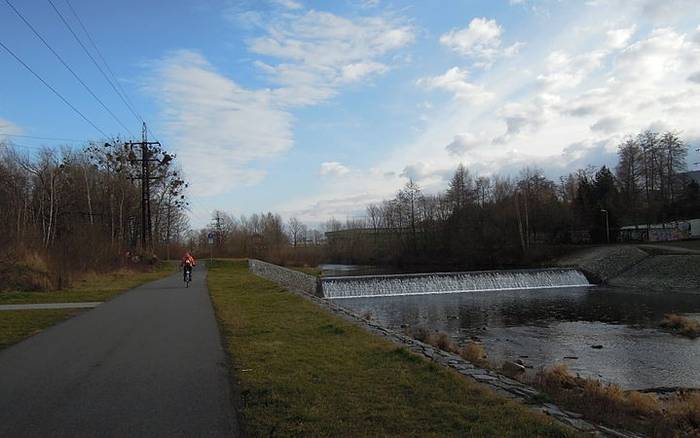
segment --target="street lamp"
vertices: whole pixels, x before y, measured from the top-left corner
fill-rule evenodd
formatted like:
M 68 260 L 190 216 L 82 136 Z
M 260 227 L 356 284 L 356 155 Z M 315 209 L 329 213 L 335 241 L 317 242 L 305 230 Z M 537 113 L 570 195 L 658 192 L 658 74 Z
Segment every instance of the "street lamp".
M 601 213 L 604 213 L 605 217 L 606 234 L 606 238 L 608 245 L 610 242 L 609 223 L 609 217 L 608 210 L 604 209 L 600 209 Z

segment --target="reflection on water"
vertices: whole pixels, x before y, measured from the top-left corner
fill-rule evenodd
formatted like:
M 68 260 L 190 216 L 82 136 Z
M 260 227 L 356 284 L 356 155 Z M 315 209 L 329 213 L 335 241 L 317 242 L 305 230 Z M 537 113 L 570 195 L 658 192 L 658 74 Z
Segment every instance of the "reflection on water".
M 606 288 L 574 288 L 566 289 L 484 292 L 453 294 L 348 299 L 338 303 L 361 314 L 370 311 L 374 319 L 388 327 L 401 330 L 402 325 L 430 327 L 447 333 L 460 344 L 474 337 L 483 342 L 490 357 L 496 361 L 521 358 L 535 369 L 564 361 L 574 372 L 616 383 L 626 388 L 645 388 L 679 386 L 700 388 L 700 341 L 677 337 L 656 329 L 665 313 L 681 313 L 700 317 L 700 296 L 683 294 L 656 294 Z M 603 345 L 598 350 L 593 345 Z

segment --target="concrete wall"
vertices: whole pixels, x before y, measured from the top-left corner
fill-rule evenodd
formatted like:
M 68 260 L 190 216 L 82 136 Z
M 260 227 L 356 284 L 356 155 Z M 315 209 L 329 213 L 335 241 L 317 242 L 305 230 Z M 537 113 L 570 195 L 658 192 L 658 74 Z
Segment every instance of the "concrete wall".
M 320 285 L 318 278 L 314 276 L 269 263 L 254 259 L 249 259 L 249 271 L 261 277 L 265 278 L 281 285 L 291 290 L 305 293 L 317 296 L 322 296 Z

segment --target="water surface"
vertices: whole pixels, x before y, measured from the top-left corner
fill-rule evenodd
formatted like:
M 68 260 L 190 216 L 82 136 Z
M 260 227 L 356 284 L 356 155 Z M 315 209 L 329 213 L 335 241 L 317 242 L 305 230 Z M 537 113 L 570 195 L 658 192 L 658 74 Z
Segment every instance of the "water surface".
M 700 296 L 689 294 L 662 294 L 610 288 L 580 288 L 503 291 L 345 299 L 335 302 L 361 314 L 370 311 L 374 320 L 399 331 L 405 326 L 424 326 L 448 333 L 454 341 L 461 344 L 473 338 L 482 342 L 494 363 L 520 358 L 535 369 L 557 363 L 566 363 L 573 372 L 619 384 L 628 389 L 663 387 L 700 387 L 700 341 L 677 337 L 658 329 L 658 325 L 665 313 L 681 313 L 700 318 Z

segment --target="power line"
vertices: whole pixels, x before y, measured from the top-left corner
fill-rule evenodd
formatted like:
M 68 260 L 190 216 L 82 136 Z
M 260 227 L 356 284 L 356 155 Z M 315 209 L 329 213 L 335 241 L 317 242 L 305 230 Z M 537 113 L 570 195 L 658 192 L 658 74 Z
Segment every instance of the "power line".
M 23 61 L 10 49 L 4 44 L 0 40 L 0 46 L 5 50 L 38 79 L 57 96 L 67 105 L 75 112 L 95 129 L 102 134 L 105 138 L 109 138 L 109 136 L 89 119 L 53 87 L 46 81 L 37 73 Z
M 67 28 L 86 54 L 97 68 L 129 110 L 139 122 L 143 123 L 144 121 L 134 109 L 130 102 L 130 100 L 117 80 L 115 76 L 99 50 L 82 22 L 70 3 L 66 0 L 66 2 L 78 22 L 87 36 L 92 46 L 114 79 L 114 82 L 110 79 L 86 47 L 63 15 L 58 9 L 52 0 L 48 0 L 54 10 L 58 15 L 63 23 Z M 117 88 L 118 85 L 121 93 Z
M 64 141 L 79 142 L 87 142 L 86 140 L 82 139 L 67 138 L 49 137 L 32 136 L 28 135 L 13 134 L 0 132 L 0 136 L 11 137 L 18 137 L 31 139 L 46 140 Z
M 45 148 L 41 146 L 39 146 L 23 145 L 12 142 L 13 143 L 0 143 L 0 147 L 1 146 L 8 149 L 17 148 L 28 149 L 37 150 L 41 150 Z
M 16 148 L 32 150 L 39 151 L 49 150 L 50 151 L 54 151 L 61 147 L 58 145 L 34 145 L 20 144 L 13 142 L 9 142 L 7 143 L 0 143 L 0 147 L 3 147 L 7 149 L 11 149 Z
M 32 25 L 12 4 L 9 0 L 5 0 L 5 1 L 15 13 L 30 29 L 34 34 L 57 58 L 64 66 L 75 78 L 92 96 L 114 119 L 120 125 L 131 135 L 133 136 L 133 134 L 109 108 L 104 103 L 92 90 L 63 59 L 43 37 L 39 33 Z

